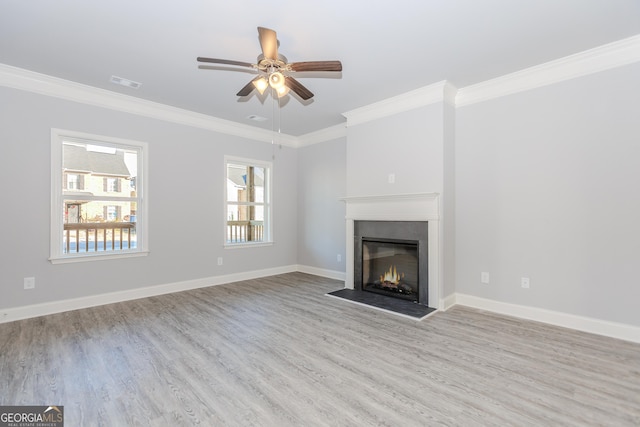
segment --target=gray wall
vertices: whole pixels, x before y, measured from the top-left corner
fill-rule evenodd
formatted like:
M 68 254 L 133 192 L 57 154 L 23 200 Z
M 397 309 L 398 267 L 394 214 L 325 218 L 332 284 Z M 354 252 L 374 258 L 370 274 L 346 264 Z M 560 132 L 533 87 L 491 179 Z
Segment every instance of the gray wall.
M 456 198 L 455 165 L 455 142 L 456 108 L 448 103 L 444 102 L 443 107 L 443 186 L 441 201 L 442 199 L 442 217 L 444 221 L 442 229 L 444 238 L 442 242 L 443 264 L 442 263 L 443 271 L 442 275 L 443 283 L 443 288 L 442 297 L 448 296 L 454 293 L 456 289 L 455 255 L 456 247 L 455 230 L 456 206 L 455 202 Z
M 298 263 L 305 266 L 344 273 L 346 269 L 345 260 L 346 229 L 345 220 L 346 205 L 340 198 L 345 196 L 346 190 L 346 138 L 316 144 L 298 149 L 298 227 Z M 337 261 L 337 254 L 341 255 L 341 260 Z
M 297 150 L 290 148 L 276 148 L 273 173 L 274 185 L 274 246 L 228 250 L 223 250 L 223 191 L 224 185 L 223 156 L 227 154 L 271 161 L 273 147 L 268 144 L 71 102 L 7 88 L 0 88 L 0 140 L 3 144 L 0 159 L 0 182 L 4 183 L 0 221 L 2 232 L 0 248 L 0 307 L 7 308 L 223 275 L 293 265 L 297 263 Z M 49 261 L 50 169 L 51 127 L 149 142 L 149 257 L 52 265 Z M 36 277 L 36 290 L 23 291 L 23 277 Z M 221 255 L 225 264 L 218 267 L 215 259 Z
M 441 104 L 435 104 L 354 126 L 348 128 L 347 159 L 347 196 L 387 195 L 392 194 L 432 192 L 443 193 L 443 108 Z M 388 184 L 388 173 L 395 173 L 395 184 Z
M 457 109 L 456 121 L 456 258 L 457 292 L 496 300 L 640 326 L 640 288 L 636 274 L 640 263 L 640 99 L 640 63 Z M 490 285 L 479 284 L 481 271 L 490 272 Z M 530 277 L 531 287 L 527 290 L 520 288 L 521 276 Z

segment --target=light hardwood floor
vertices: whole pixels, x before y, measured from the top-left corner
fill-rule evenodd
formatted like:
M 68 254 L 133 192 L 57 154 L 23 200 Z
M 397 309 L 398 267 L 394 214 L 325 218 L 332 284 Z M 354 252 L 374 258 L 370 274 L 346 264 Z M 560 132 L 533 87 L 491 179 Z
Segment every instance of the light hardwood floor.
M 504 425 L 533 426 L 640 425 L 640 345 L 457 306 L 419 322 L 345 302 L 324 295 L 343 286 L 341 282 L 300 273 L 293 273 L 7 323 L 0 325 L 0 405 L 64 405 L 66 426 L 188 425 L 217 426 L 359 426 Z

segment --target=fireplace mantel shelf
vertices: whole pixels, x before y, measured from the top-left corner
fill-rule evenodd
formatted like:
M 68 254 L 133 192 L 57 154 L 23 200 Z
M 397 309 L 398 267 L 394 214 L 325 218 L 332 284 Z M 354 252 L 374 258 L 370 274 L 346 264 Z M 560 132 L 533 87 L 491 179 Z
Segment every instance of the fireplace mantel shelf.
M 384 201 L 407 200 L 420 200 L 437 199 L 439 193 L 408 193 L 406 194 L 376 195 L 360 196 L 348 196 L 338 199 L 349 203 L 360 203 L 375 202 Z
M 439 219 L 439 193 L 414 193 L 412 194 L 380 195 L 344 197 L 339 199 L 347 204 L 346 215 L 346 219 L 367 220 L 386 220 L 409 221 L 426 221 Z

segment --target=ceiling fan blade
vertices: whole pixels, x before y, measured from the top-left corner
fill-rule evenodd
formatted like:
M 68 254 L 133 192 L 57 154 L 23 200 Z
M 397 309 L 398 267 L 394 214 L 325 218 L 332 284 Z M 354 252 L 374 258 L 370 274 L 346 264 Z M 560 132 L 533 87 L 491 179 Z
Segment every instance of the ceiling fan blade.
M 230 60 L 220 59 L 214 58 L 198 57 L 197 60 L 199 62 L 214 63 L 218 64 L 233 65 L 247 67 L 253 67 L 253 64 L 245 62 Z
M 260 45 L 264 56 L 266 59 L 277 60 L 278 58 L 278 45 L 277 36 L 275 31 L 267 28 L 262 27 L 258 27 Z
M 289 89 L 293 91 L 304 100 L 307 100 L 313 97 L 315 95 L 295 79 L 291 77 L 285 76 L 285 84 Z
M 298 72 L 305 71 L 342 71 L 342 65 L 340 61 L 310 61 L 306 62 L 300 62 L 290 63 L 289 65 L 292 71 Z
M 258 76 L 253 79 L 240 90 L 236 95 L 240 97 L 248 96 L 256 87 L 255 88 L 254 82 L 262 78 L 262 76 Z

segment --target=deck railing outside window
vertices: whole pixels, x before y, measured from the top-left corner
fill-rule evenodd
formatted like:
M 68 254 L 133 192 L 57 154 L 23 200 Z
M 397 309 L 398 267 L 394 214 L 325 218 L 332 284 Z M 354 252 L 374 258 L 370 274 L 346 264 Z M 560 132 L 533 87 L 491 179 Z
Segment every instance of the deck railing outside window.
M 136 223 L 130 222 L 92 222 L 88 223 L 64 223 L 64 253 L 70 253 L 108 251 L 117 251 L 135 248 L 137 243 L 135 231 Z
M 227 234 L 226 238 L 228 243 L 262 242 L 264 238 L 264 226 L 263 221 L 249 220 L 243 221 L 227 221 Z

